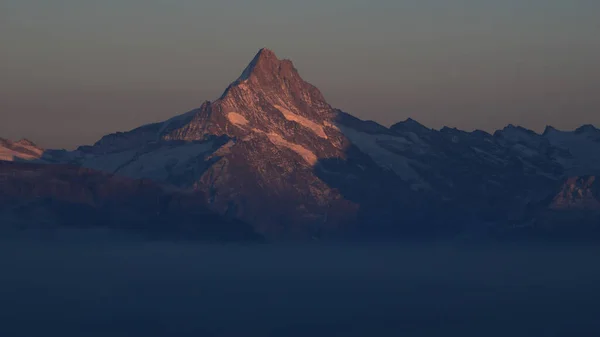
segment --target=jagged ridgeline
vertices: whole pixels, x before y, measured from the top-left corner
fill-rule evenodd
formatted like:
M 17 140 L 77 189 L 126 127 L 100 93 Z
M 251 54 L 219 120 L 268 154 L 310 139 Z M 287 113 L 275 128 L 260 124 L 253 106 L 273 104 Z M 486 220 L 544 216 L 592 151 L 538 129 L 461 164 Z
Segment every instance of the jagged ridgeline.
M 409 118 L 388 128 L 371 121 L 363 121 L 329 105 L 318 89 L 301 78 L 291 61 L 281 60 L 270 50 L 263 48 L 218 99 L 205 102 L 198 108 L 160 123 L 146 125 L 130 131 L 107 135 L 92 146 L 83 146 L 74 151 L 44 151 L 29 143 L 21 146 L 27 155 L 20 156 L 18 148 L 5 146 L 4 159 L 9 156 L 46 163 L 66 163 L 135 179 L 147 179 L 183 191 L 198 193 L 204 197 L 208 208 L 228 219 L 237 219 L 249 224 L 259 233 L 271 239 L 296 238 L 384 238 L 452 236 L 462 234 L 500 233 L 511 235 L 562 232 L 570 218 L 585 211 L 586 235 L 595 232 L 597 202 L 595 193 L 573 194 L 568 203 L 579 207 L 556 207 L 558 195 L 564 195 L 570 177 L 598 175 L 600 167 L 600 131 L 589 124 L 569 133 L 549 128 L 542 134 L 511 125 L 492 134 L 481 131 L 468 132 L 447 128 L 432 130 Z M 555 224 L 547 212 L 558 212 L 562 220 Z M 568 232 L 577 233 L 579 226 L 568 225 Z M 588 198 L 578 203 L 573 199 Z

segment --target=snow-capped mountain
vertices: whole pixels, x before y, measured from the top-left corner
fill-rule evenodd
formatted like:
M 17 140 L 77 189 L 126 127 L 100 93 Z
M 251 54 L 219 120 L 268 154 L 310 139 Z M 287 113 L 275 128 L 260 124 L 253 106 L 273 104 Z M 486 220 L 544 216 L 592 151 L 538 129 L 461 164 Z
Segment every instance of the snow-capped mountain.
M 571 132 L 560 131 L 551 127 L 547 127 L 543 135 L 553 146 L 566 150 L 569 154 L 569 158 L 564 163 L 565 169 L 569 175 L 587 175 L 600 173 L 600 130 L 591 125 L 585 125 Z
M 26 139 L 23 139 L 17 142 L 13 142 L 6 139 L 0 138 L 0 160 L 5 161 L 29 161 L 39 159 L 43 156 L 44 150 L 36 145 L 32 142 Z
M 532 209 L 553 209 L 553 200 L 569 177 L 600 174 L 600 131 L 589 125 L 572 132 L 563 132 L 549 128 L 542 134 L 511 125 L 492 134 L 481 131 L 467 132 L 450 128 L 431 130 L 411 118 L 388 128 L 372 121 L 364 121 L 329 105 L 319 90 L 302 79 L 290 60 L 279 60 L 272 51 L 263 48 L 218 99 L 205 102 L 198 108 L 160 123 L 146 125 L 130 131 L 107 135 L 91 146 L 83 146 L 72 152 L 46 151 L 46 160 L 68 163 L 136 179 L 146 178 L 181 189 L 205 193 L 210 208 L 220 213 L 252 224 L 259 232 L 272 237 L 318 237 L 332 235 L 388 236 L 397 235 L 443 235 L 471 230 L 487 225 L 501 226 L 523 222 L 531 223 Z
M 147 178 L 208 192 L 210 205 L 220 212 L 244 219 L 256 225 L 264 232 L 291 235 L 296 231 L 313 234 L 321 230 L 352 222 L 352 213 L 359 208 L 343 197 L 340 192 L 318 177 L 315 168 L 327 159 L 343 160 L 350 144 L 337 125 L 336 117 L 340 114 L 328 104 L 316 88 L 302 80 L 290 61 L 278 59 L 272 51 L 264 49 L 258 53 L 239 78 L 228 87 L 220 98 L 212 102 L 206 102 L 198 109 L 162 123 L 149 125 L 124 133 L 108 135 L 91 147 L 82 147 L 77 152 L 75 161 L 86 167 L 103 170 L 135 178 Z

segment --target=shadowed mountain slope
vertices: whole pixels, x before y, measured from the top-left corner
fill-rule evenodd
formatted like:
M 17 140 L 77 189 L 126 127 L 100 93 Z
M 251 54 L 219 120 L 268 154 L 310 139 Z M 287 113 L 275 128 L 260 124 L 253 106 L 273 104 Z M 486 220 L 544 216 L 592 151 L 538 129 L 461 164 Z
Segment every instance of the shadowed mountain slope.
M 34 230 L 51 231 L 58 228 L 105 229 L 156 239 L 187 239 L 209 241 L 261 241 L 260 236 L 255 233 L 250 226 L 239 221 L 226 219 L 207 208 L 204 195 L 168 189 L 148 180 L 135 180 L 82 168 L 60 165 L 47 165 L 5 162 L 0 162 L 0 230 Z

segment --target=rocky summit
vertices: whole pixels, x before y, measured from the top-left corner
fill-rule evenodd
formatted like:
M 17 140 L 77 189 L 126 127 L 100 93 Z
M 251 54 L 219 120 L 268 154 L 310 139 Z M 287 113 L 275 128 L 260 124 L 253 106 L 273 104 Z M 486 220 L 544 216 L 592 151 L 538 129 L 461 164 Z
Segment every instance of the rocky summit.
M 207 207 L 227 218 L 240 220 L 253 226 L 256 231 L 271 239 L 432 237 L 465 234 L 498 233 L 521 233 L 520 228 L 527 228 L 527 233 L 554 231 L 567 225 L 571 216 L 590 209 L 590 213 L 583 219 L 588 229 L 600 224 L 600 217 L 595 216 L 598 203 L 594 180 L 588 178 L 600 174 L 600 130 L 588 124 L 570 133 L 549 128 L 542 134 L 511 125 L 492 134 L 481 131 L 467 132 L 449 128 L 432 130 L 411 119 L 386 127 L 372 121 L 364 121 L 329 105 L 318 89 L 302 79 L 291 61 L 281 60 L 269 49 L 261 49 L 235 82 L 230 84 L 218 99 L 205 102 L 198 108 L 160 123 L 146 125 L 130 131 L 107 135 L 91 146 L 81 146 L 75 152 L 49 151 L 35 156 L 47 163 L 63 163 L 136 179 L 147 179 L 184 191 L 199 193 L 205 197 Z M 554 223 L 548 212 L 561 213 L 561 221 Z M 576 223 L 568 225 L 571 232 L 578 232 Z

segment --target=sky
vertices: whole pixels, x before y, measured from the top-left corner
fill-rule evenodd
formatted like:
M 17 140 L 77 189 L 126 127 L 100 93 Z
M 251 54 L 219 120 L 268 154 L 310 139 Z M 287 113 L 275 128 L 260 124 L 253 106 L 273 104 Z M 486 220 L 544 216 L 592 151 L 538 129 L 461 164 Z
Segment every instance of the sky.
M 231 81 L 235 80 L 260 47 L 269 47 L 280 57 L 292 59 L 303 78 L 320 88 L 331 105 L 362 118 L 388 125 L 411 117 L 432 128 L 445 126 L 493 131 L 511 123 L 542 131 L 547 124 L 562 129 L 572 129 L 584 124 L 600 125 L 600 0 L 309 0 L 297 1 L 273 0 L 52 0 L 0 0 L 0 137 L 12 139 L 28 138 L 47 148 L 66 147 L 92 143 L 106 133 L 131 129 L 143 124 L 164 120 L 197 107 L 204 101 L 216 99 Z

